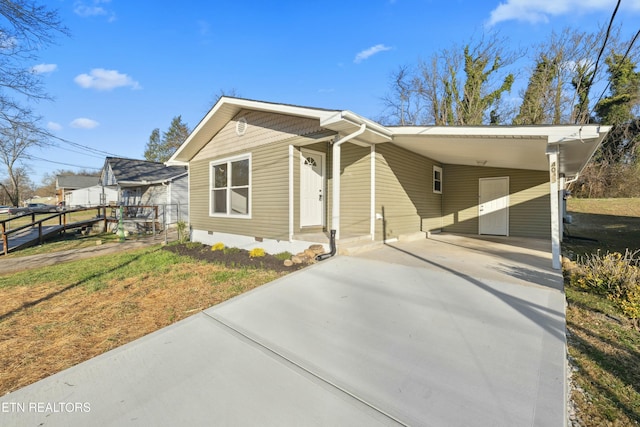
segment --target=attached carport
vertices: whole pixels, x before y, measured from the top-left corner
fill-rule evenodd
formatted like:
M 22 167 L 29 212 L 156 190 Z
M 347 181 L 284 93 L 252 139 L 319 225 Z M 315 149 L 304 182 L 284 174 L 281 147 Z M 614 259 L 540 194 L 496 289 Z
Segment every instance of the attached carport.
M 552 265 L 554 269 L 560 269 L 560 243 L 562 239 L 562 228 L 564 205 L 563 195 L 567 184 L 578 177 L 599 146 L 609 130 L 611 126 L 589 125 L 556 125 L 552 126 L 477 126 L 389 127 L 393 133 L 393 139 L 391 143 L 444 164 L 540 171 L 548 171 L 549 175 Z
M 566 411 L 564 309 L 561 275 L 549 267 L 549 254 L 544 241 L 488 239 L 443 234 L 427 240 L 396 243 L 353 257 L 339 256 L 290 275 L 122 347 L 0 398 L 3 424 L 12 425 L 213 425 L 310 426 L 314 425 L 543 426 L 564 425 Z

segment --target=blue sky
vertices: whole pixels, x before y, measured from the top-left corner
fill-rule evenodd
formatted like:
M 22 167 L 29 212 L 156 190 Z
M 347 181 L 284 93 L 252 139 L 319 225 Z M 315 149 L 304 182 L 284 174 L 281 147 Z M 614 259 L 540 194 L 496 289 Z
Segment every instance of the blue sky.
M 105 153 L 141 159 L 152 129 L 166 130 L 174 116 L 180 115 L 191 128 L 195 127 L 212 105 L 219 91 L 234 89 L 243 98 L 335 109 L 347 109 L 371 119 L 379 116 L 383 109 L 380 99 L 387 91 L 390 74 L 400 65 L 411 64 L 455 43 L 462 44 L 492 27 L 516 46 L 528 47 L 547 38 L 552 30 L 570 26 L 590 31 L 607 24 L 615 5 L 616 0 L 411 0 L 239 1 L 223 0 L 194 2 L 110 0 L 49 0 L 47 4 L 58 9 L 61 19 L 71 32 L 71 37 L 59 37 L 56 44 L 41 52 L 39 62 L 31 65 L 41 73 L 45 87 L 55 101 L 38 103 L 34 108 L 43 118 L 43 122 L 56 136 L 99 152 L 59 142 L 56 147 L 32 151 L 32 155 L 42 160 L 31 160 L 32 178 L 37 185 L 44 174 L 60 169 L 102 168 Z M 616 18 L 627 39 L 640 28 L 640 0 L 624 0 Z

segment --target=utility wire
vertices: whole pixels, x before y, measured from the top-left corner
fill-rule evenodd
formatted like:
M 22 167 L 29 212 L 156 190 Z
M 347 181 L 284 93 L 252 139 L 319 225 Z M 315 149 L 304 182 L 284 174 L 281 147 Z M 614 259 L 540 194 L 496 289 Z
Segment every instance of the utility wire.
M 58 137 L 54 136 L 55 139 L 59 141 L 81 149 L 90 151 L 97 154 L 114 157 L 123 157 L 112 153 L 100 150 L 84 145 Z
M 589 91 L 590 90 L 596 76 L 598 68 L 599 63 L 606 47 L 607 42 L 613 25 L 614 20 L 622 0 L 618 0 L 615 8 L 610 19 L 603 43 L 599 52 L 594 66 L 594 70 L 587 87 Z M 576 117 L 576 120 L 581 116 L 582 110 Z
M 615 8 L 612 14 L 605 36 L 602 46 L 598 54 L 594 68 L 594 71 L 591 77 L 588 88 L 590 88 L 594 80 L 597 73 L 599 63 L 602 55 L 606 47 L 607 42 L 613 25 L 614 20 L 622 0 L 618 0 Z
M 71 167 L 75 167 L 79 168 L 96 170 L 100 170 L 103 168 L 87 167 L 87 166 L 71 164 L 62 162 L 58 162 L 46 159 L 31 155 L 25 155 L 24 157 L 31 160 L 42 161 L 50 163 L 62 165 Z
M 639 30 L 632 39 L 628 47 L 621 60 L 614 71 L 617 71 L 619 67 L 621 67 L 625 60 L 628 56 L 634 44 L 640 35 L 640 30 Z M 594 112 L 597 105 L 603 97 L 612 82 L 609 81 L 600 95 L 591 110 L 590 115 Z
M 86 156 L 100 159 L 104 159 L 105 156 L 103 155 L 88 153 L 85 149 L 85 151 L 74 150 L 70 148 L 64 147 L 61 146 L 56 144 L 55 147 L 61 150 L 69 152 L 74 153 L 80 154 Z

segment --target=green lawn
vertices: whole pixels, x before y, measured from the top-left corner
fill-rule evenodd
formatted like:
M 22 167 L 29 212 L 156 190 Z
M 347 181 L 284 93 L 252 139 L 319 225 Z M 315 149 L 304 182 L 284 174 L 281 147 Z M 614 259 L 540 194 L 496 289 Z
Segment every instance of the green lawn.
M 567 281 L 565 289 L 567 300 L 567 335 L 570 359 L 573 371 L 573 380 L 578 389 L 571 394 L 582 427 L 616 426 L 638 426 L 640 422 L 640 333 L 638 323 L 624 317 L 616 306 L 606 298 L 574 288 Z M 640 199 L 568 199 L 568 210 L 574 217 L 573 223 L 567 227 L 569 233 L 563 243 L 563 252 L 573 257 L 583 254 L 612 251 L 636 250 L 640 248 Z

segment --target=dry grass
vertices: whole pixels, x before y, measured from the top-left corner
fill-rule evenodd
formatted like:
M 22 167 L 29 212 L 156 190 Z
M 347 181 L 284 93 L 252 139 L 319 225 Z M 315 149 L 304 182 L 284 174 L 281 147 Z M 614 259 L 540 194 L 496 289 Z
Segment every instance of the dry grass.
M 568 211 L 579 213 L 621 216 L 640 217 L 640 198 L 620 198 L 598 199 L 569 198 L 567 202 Z
M 133 262 L 143 265 L 149 250 L 137 251 L 135 261 L 121 263 L 123 268 L 117 267 L 91 274 L 86 265 L 100 265 L 101 258 L 92 259 L 90 264 L 73 267 L 70 262 L 67 279 L 61 279 L 59 274 L 49 274 L 44 270 L 31 272 L 30 276 L 17 278 L 15 286 L 0 284 L 0 299 L 3 303 L 0 312 L 0 396 L 143 336 L 229 298 L 273 280 L 283 274 L 270 271 L 227 268 L 219 265 L 202 263 L 174 255 L 168 268 L 138 268 Z M 76 271 L 83 271 L 83 276 L 77 276 Z M 130 268 L 125 268 L 124 264 L 132 264 Z
M 573 375 L 574 382 L 578 385 L 581 392 L 572 392 L 572 398 L 578 409 L 582 427 L 611 426 L 637 426 L 640 421 L 640 334 L 634 327 L 632 323 L 615 313 L 615 309 L 604 299 L 568 288 L 567 326 L 568 332 L 569 354 L 576 371 Z
M 565 288 L 568 304 L 567 311 L 568 349 L 572 365 L 575 369 L 572 376 L 574 383 L 579 387 L 570 394 L 582 427 L 619 426 L 638 426 L 640 422 L 640 332 L 634 327 L 634 323 L 625 317 L 615 305 L 605 297 L 573 289 L 567 281 Z M 574 223 L 567 228 L 571 236 L 563 242 L 564 255 L 603 253 L 616 251 L 624 253 L 627 248 L 632 251 L 640 249 L 640 198 L 627 199 L 569 199 L 567 208 L 574 217 Z

